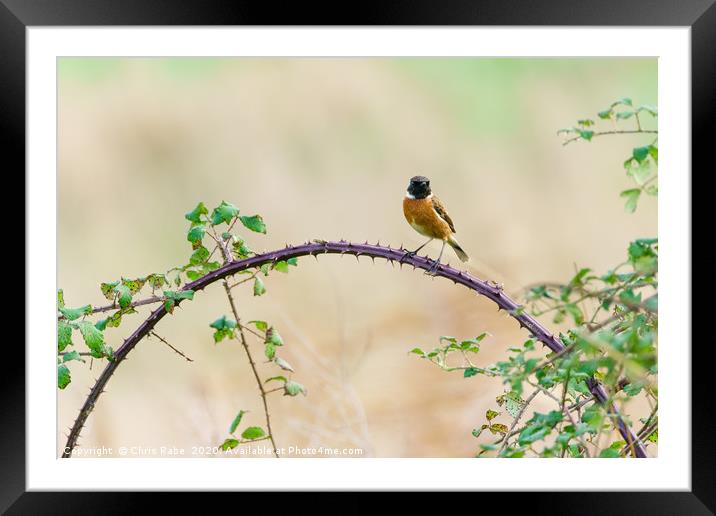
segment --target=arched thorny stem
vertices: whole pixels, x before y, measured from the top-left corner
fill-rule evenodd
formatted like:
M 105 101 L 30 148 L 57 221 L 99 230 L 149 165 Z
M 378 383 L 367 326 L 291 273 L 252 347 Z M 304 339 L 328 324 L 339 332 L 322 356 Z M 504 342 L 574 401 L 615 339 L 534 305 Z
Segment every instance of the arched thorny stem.
M 198 279 L 183 286 L 183 290 L 201 291 L 215 282 L 244 270 L 293 258 L 310 255 L 333 254 L 360 256 L 385 259 L 394 264 L 402 259 L 402 264 L 425 270 L 433 269 L 434 261 L 426 257 L 406 254 L 406 250 L 365 243 L 360 244 L 343 241 L 334 242 L 316 241 L 256 255 L 244 259 L 230 262 Z M 441 264 L 434 271 L 435 276 L 446 278 L 466 287 L 488 298 L 497 304 L 499 309 L 503 309 L 535 338 L 557 353 L 564 349 L 564 344 L 517 303 L 504 292 L 501 286 L 479 279 L 463 271 Z M 70 457 L 78 439 L 81 430 L 104 388 L 119 365 L 140 340 L 147 335 L 167 313 L 163 305 L 151 313 L 114 353 L 114 358 L 105 368 L 90 391 L 71 429 L 62 457 Z M 642 458 L 647 456 L 643 444 L 628 425 L 622 419 L 603 386 L 594 379 L 588 382 L 589 390 L 599 402 L 606 405 L 608 413 L 614 418 L 617 428 L 627 444 L 633 447 L 635 456 Z

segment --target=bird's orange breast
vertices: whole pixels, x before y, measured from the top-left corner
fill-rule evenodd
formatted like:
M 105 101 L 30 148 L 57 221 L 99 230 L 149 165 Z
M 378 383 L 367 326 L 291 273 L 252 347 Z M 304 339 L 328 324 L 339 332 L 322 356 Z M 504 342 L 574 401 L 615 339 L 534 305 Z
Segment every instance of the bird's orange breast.
M 406 196 L 403 200 L 403 207 L 404 215 L 407 221 L 418 233 L 431 238 L 447 239 L 452 232 L 448 224 L 438 215 L 433 206 L 432 198 L 416 199 L 412 199 Z

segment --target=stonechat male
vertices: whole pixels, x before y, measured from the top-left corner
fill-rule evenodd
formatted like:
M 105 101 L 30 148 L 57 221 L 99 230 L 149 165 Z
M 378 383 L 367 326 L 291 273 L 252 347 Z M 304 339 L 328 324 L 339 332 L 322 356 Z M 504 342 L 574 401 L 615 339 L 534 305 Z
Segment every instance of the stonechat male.
M 415 250 L 407 253 L 406 256 L 414 255 L 434 239 L 440 239 L 443 243 L 439 256 L 428 273 L 434 273 L 437 269 L 446 244 L 451 246 L 461 261 L 467 262 L 470 258 L 460 246 L 453 235 L 456 231 L 454 224 L 444 205 L 431 191 L 429 179 L 423 176 L 416 176 L 411 178 L 403 203 L 404 216 L 410 225 L 420 234 L 430 239 Z

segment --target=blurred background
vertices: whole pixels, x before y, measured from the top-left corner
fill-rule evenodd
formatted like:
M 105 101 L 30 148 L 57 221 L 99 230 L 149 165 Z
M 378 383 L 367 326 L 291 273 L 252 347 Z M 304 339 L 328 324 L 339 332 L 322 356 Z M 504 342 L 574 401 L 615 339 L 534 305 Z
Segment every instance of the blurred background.
M 577 266 L 601 272 L 624 261 L 628 240 L 657 235 L 657 200 L 643 197 L 636 214 L 626 214 L 619 192 L 632 186 L 621 165 L 642 136 L 604 137 L 563 147 L 557 130 L 608 107 L 612 101 L 628 96 L 637 104 L 657 104 L 657 59 L 497 59 L 157 58 L 151 59 L 63 58 L 59 60 L 58 282 L 68 306 L 107 305 L 98 284 L 162 271 L 186 263 L 191 252 L 184 215 L 202 201 L 211 209 L 224 199 L 248 214 L 262 213 L 269 234 L 244 234 L 256 252 L 313 239 L 346 239 L 416 247 L 424 241 L 403 219 L 402 198 L 411 175 L 426 175 L 454 218 L 460 243 L 473 259 L 466 269 L 479 277 L 502 282 L 509 293 L 539 281 L 568 281 Z M 235 291 L 242 320 L 263 319 L 275 325 L 286 343 L 279 353 L 296 368 L 292 378 L 308 387 L 308 397 L 268 396 L 277 446 L 357 448 L 368 457 L 460 457 L 474 455 L 480 442 L 470 435 L 504 389 L 497 379 L 449 374 L 407 352 L 414 347 L 434 348 L 442 334 L 466 338 L 489 332 L 476 361 L 483 366 L 506 357 L 508 347 L 524 342 L 526 334 L 490 302 L 446 281 L 365 258 L 329 256 L 303 259 L 286 275 L 275 272 L 265 279 L 267 295 L 253 298 L 250 286 Z M 142 341 L 114 375 L 81 436 L 82 447 L 117 447 L 218 446 L 228 435 L 229 424 L 240 409 L 249 410 L 243 425 L 265 426 L 260 398 L 243 351 L 235 339 L 214 344 L 209 323 L 231 310 L 218 283 L 160 323 L 155 331 L 195 361 L 189 363 L 155 339 Z M 70 363 L 73 382 L 59 394 L 58 453 L 87 392 L 105 363 Z M 144 309 L 104 333 L 115 350 L 149 311 Z M 264 378 L 280 373 L 273 363 L 258 365 Z M 251 340 L 255 355 L 263 360 L 262 343 Z M 434 258 L 440 249 L 437 242 L 427 249 Z M 447 261 L 462 266 L 448 248 Z M 548 410 L 549 404 L 534 403 L 535 410 Z M 496 421 L 510 423 L 505 413 Z

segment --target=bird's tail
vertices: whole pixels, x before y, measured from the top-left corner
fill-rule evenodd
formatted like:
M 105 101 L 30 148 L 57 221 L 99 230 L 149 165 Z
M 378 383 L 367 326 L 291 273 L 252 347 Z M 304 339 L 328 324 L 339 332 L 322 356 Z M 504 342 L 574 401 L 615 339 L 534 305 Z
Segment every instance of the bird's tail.
M 470 258 L 469 257 L 456 240 L 452 236 L 446 241 L 454 250 L 459 259 L 463 262 L 468 262 Z

